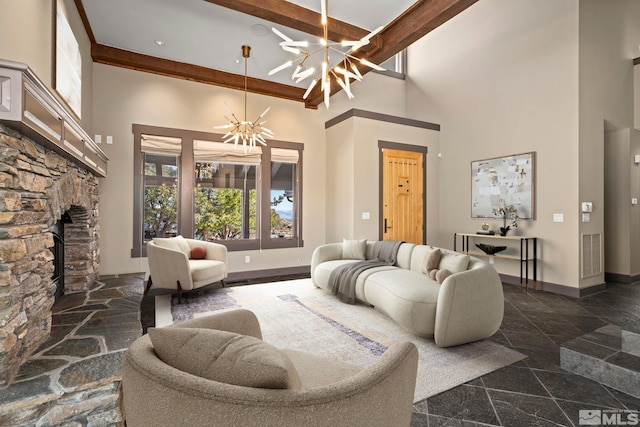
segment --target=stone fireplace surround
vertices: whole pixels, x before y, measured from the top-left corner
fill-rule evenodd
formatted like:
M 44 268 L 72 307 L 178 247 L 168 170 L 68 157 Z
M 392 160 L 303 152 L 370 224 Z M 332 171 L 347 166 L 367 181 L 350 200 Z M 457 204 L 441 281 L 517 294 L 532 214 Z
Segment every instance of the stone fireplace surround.
M 50 228 L 66 211 L 74 223 L 65 225 L 65 292 L 85 291 L 97 279 L 99 272 L 98 180 L 96 176 L 54 152 L 44 148 L 23 135 L 0 124 L 0 385 L 6 385 L 12 381 L 22 363 L 50 336 L 55 287 L 51 278 L 53 271 L 53 237 Z

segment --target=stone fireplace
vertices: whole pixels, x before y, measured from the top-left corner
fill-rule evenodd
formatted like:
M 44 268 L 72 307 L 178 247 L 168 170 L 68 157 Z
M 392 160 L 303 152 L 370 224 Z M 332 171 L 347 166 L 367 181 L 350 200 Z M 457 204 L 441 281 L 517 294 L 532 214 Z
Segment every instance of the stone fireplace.
M 52 226 L 65 215 L 72 221 L 64 226 L 64 265 L 63 269 L 65 292 L 85 291 L 97 278 L 99 271 L 98 181 L 96 176 L 57 154 L 42 147 L 23 135 L 0 124 L 0 385 L 11 381 L 26 358 L 48 338 L 51 327 L 52 306 L 55 298 L 53 238 Z
M 96 280 L 99 274 L 98 177 L 105 177 L 107 157 L 82 128 L 74 117 L 25 64 L 0 59 L 0 386 L 11 383 L 21 366 L 38 347 L 42 345 L 50 335 L 56 288 L 53 277 L 56 272 L 58 282 L 63 281 L 65 293 L 86 291 Z M 54 243 L 54 229 L 57 222 L 64 217 L 69 220 L 64 229 L 64 254 Z M 64 263 L 55 268 L 55 248 L 64 258 Z

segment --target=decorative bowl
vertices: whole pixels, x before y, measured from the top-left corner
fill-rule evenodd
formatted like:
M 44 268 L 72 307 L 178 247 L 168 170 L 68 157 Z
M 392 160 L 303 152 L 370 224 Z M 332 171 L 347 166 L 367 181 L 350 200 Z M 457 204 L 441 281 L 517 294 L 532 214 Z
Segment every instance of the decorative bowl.
M 495 254 L 504 250 L 508 247 L 506 246 L 497 246 L 478 243 L 478 244 L 475 245 L 484 252 L 489 255 L 495 255 Z

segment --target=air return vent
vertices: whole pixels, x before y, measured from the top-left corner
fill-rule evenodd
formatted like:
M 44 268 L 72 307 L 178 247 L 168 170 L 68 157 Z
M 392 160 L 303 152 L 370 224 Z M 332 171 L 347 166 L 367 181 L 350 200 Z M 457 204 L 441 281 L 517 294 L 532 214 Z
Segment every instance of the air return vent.
M 602 257 L 601 238 L 601 234 L 582 234 L 582 278 L 590 277 L 602 274 Z

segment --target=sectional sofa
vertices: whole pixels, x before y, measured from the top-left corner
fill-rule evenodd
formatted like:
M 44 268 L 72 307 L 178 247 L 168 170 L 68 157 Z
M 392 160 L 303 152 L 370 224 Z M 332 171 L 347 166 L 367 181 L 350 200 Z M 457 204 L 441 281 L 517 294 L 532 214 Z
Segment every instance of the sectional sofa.
M 502 284 L 498 274 L 493 267 L 477 258 L 445 249 L 403 242 L 399 247 L 394 265 L 379 266 L 360 272 L 355 283 L 355 297 L 357 302 L 367 304 L 387 315 L 403 327 L 418 336 L 433 337 L 438 347 L 449 347 L 488 338 L 498 330 L 503 319 L 504 303 Z M 315 286 L 328 290 L 332 271 L 343 265 L 371 259 L 375 243 L 362 241 L 362 251 L 354 250 L 354 240 L 341 243 L 326 244 L 314 249 L 311 265 L 311 277 Z M 435 251 L 440 254 L 435 266 L 431 257 Z M 441 270 L 442 275 L 427 271 L 434 268 L 436 273 Z

